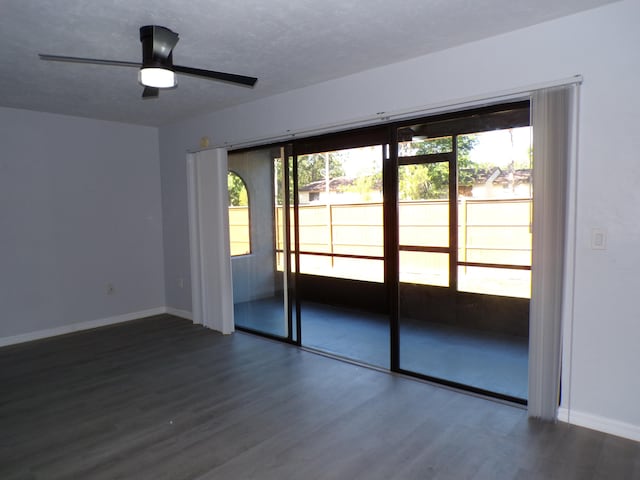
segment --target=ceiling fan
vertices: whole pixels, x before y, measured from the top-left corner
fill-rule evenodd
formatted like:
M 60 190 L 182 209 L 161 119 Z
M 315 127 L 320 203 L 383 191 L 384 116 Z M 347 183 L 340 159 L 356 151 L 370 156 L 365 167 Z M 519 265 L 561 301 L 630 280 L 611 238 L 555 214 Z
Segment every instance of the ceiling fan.
M 133 67 L 139 68 L 139 82 L 144 88 L 142 98 L 158 98 L 160 89 L 176 88 L 177 84 L 174 73 L 179 73 L 214 80 L 218 80 L 251 87 L 255 85 L 257 78 L 246 76 L 182 66 L 173 64 L 173 50 L 179 39 L 178 34 L 165 27 L 153 25 L 149 25 L 140 27 L 140 40 L 142 44 L 142 63 L 122 61 L 87 58 L 42 54 L 38 54 L 41 60 L 114 66 Z

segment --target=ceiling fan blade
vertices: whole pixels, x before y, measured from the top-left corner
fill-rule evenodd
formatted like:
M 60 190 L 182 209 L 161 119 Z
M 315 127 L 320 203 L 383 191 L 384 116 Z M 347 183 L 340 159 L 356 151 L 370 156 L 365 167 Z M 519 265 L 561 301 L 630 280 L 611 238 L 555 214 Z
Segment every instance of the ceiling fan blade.
M 159 88 L 151 87 L 145 87 L 143 91 L 142 96 L 143 99 L 158 98 L 159 96 Z
M 63 56 L 46 54 L 39 54 L 40 59 L 46 61 L 54 61 L 72 63 L 92 64 L 99 65 L 133 67 L 140 68 L 142 63 L 113 60 L 98 59 L 78 57 Z
M 206 70 L 182 66 L 174 65 L 172 69 L 176 72 L 194 76 L 203 77 L 215 80 L 219 80 L 253 87 L 258 79 L 254 77 L 233 74 L 229 73 Z

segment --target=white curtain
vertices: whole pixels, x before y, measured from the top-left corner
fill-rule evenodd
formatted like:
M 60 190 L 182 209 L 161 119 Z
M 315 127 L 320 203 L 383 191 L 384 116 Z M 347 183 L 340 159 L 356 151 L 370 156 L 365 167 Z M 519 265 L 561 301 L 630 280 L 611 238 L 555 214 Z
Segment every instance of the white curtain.
M 232 287 L 228 221 L 227 154 L 225 149 L 204 150 L 187 156 L 188 195 L 191 268 L 192 306 L 193 321 L 228 335 L 234 331 Z
M 532 96 L 533 158 L 533 231 L 532 294 L 530 309 L 529 374 L 528 411 L 530 417 L 556 421 L 559 401 L 562 345 L 563 298 L 568 298 L 566 277 L 567 266 L 570 262 L 567 256 L 567 240 L 572 238 L 567 212 L 573 192 L 576 145 L 578 84 L 536 91 Z

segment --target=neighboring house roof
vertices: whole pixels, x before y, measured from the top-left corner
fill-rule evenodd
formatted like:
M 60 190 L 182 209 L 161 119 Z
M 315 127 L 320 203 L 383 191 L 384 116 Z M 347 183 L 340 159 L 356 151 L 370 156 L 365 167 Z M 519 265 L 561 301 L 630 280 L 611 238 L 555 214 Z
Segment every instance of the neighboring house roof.
M 473 180 L 473 184 L 478 185 L 485 184 L 493 177 L 491 184 L 505 186 L 512 185 L 527 184 L 531 183 L 532 169 L 517 169 L 512 172 L 508 170 L 497 167 L 493 169 L 480 169 L 475 172 Z M 344 176 L 330 179 L 329 188 L 330 192 L 340 192 L 354 185 L 357 179 Z M 321 193 L 326 191 L 326 184 L 324 178 L 299 187 L 298 192 L 319 192 Z M 383 187 L 378 179 L 375 186 L 376 189 Z
M 329 190 L 333 192 L 342 191 L 346 187 L 352 186 L 355 182 L 356 179 L 344 176 L 330 179 L 329 184 Z M 303 186 L 299 187 L 298 192 L 326 192 L 326 183 L 324 179 L 315 181 Z
M 532 171 L 531 169 L 517 169 L 511 172 L 507 169 L 502 169 L 498 167 L 492 169 L 483 169 L 476 171 L 472 182 L 476 185 L 486 184 L 490 179 L 492 184 L 506 186 L 513 184 L 515 185 L 531 183 Z

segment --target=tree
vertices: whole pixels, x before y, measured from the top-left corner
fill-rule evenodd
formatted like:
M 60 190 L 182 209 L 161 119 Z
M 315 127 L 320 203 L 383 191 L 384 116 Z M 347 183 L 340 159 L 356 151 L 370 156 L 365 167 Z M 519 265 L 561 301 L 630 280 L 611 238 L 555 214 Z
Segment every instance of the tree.
M 470 153 L 479 141 L 478 137 L 475 134 L 457 135 L 457 155 L 458 177 L 458 185 L 468 186 L 472 186 L 478 166 L 470 160 Z
M 449 184 L 449 165 L 446 161 L 437 163 L 406 165 L 399 167 L 399 192 L 401 200 L 442 199 L 448 198 Z M 470 160 L 470 153 L 478 141 L 477 136 L 471 134 L 457 136 L 458 185 L 471 185 L 478 167 Z M 451 152 L 452 148 L 453 136 L 430 139 L 423 142 L 411 142 L 400 147 L 406 150 L 406 155 L 426 155 Z
M 361 201 L 367 202 L 371 201 L 372 193 L 381 192 L 382 190 L 382 172 L 378 172 L 370 175 L 361 175 L 355 178 L 352 184 L 344 191 L 358 192 Z
M 399 194 L 401 200 L 448 199 L 449 165 L 443 162 L 435 164 L 422 164 L 404 165 L 399 168 Z
M 227 181 L 229 196 L 229 206 L 248 206 L 248 194 L 246 186 L 243 180 L 235 173 L 229 170 Z
M 326 159 L 325 155 L 328 155 L 329 165 L 329 179 L 340 177 L 345 175 L 339 153 L 330 152 L 326 153 L 320 153 L 298 156 L 298 187 L 302 187 L 316 181 L 324 180 L 326 172 Z M 278 205 L 282 205 L 283 198 L 282 175 L 283 162 L 279 157 L 274 160 L 274 174 L 276 179 L 277 189 L 276 200 Z M 292 170 L 290 166 L 290 176 L 292 176 Z
M 298 156 L 298 185 L 301 187 L 313 182 L 325 179 L 326 171 L 327 155 L 328 157 L 329 175 L 329 179 L 340 177 L 345 175 L 339 154 L 332 152 L 326 153 L 319 153 L 307 155 L 302 155 Z
M 373 199 L 377 200 L 381 197 L 382 189 L 382 156 L 374 155 L 370 155 L 367 162 L 362 161 L 358 166 L 358 170 L 348 186 L 343 187 L 341 191 L 350 192 L 354 192 L 358 194 L 359 201 L 369 202 Z

